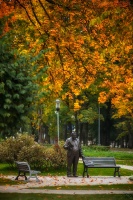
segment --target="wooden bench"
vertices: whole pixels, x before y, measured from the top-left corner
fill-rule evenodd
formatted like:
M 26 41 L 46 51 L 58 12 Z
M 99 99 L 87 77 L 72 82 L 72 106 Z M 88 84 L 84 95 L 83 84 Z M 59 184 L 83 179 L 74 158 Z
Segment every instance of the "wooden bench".
M 26 162 L 21 162 L 17 161 L 15 162 L 18 169 L 18 175 L 15 179 L 15 180 L 19 180 L 18 179 L 19 176 L 23 176 L 26 178 L 24 179 L 28 181 L 30 178 L 35 177 L 37 182 L 40 180 L 38 179 L 37 175 L 42 172 L 39 171 L 31 170 L 30 165 Z M 26 173 L 30 174 L 29 175 L 29 176 L 27 179 Z
M 115 177 L 117 172 L 119 177 L 120 177 L 120 170 L 119 172 L 120 166 L 117 166 L 115 160 L 115 158 L 113 157 L 84 157 L 82 158 L 84 166 L 83 176 L 84 178 L 86 172 L 87 177 L 89 177 L 88 170 L 90 168 L 113 168 L 115 169 L 114 173 L 114 177 Z

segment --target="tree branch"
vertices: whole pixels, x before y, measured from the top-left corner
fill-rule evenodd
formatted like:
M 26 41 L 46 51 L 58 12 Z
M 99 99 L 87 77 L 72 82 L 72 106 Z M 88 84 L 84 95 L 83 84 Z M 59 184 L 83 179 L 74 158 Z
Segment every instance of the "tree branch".
M 32 0 L 30 0 L 30 3 L 32 10 L 34 16 L 39 25 L 41 26 L 41 23 L 38 18 L 35 12 L 35 10 L 33 5 Z
M 43 4 L 41 1 L 42 0 L 38 0 L 43 9 L 49 20 L 50 20 L 50 17 Z
M 19 0 L 15 0 L 15 2 L 17 2 L 25 11 L 31 23 L 36 27 L 35 23 L 34 22 L 31 18 L 25 6 L 21 3 L 20 2 Z M 39 29 L 37 28 L 38 31 L 40 35 L 42 35 Z

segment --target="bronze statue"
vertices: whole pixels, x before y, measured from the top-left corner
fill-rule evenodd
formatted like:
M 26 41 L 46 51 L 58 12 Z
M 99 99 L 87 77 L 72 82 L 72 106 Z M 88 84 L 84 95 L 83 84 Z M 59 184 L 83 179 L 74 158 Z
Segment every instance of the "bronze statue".
M 73 177 L 78 177 L 77 174 L 77 168 L 79 157 L 83 157 L 83 156 L 80 143 L 79 139 L 76 137 L 76 133 L 74 132 L 73 131 L 70 138 L 67 138 L 67 139 L 63 147 L 67 150 L 67 176 L 70 177 L 75 176 Z M 71 173 L 71 168 L 73 168 L 72 171 Z

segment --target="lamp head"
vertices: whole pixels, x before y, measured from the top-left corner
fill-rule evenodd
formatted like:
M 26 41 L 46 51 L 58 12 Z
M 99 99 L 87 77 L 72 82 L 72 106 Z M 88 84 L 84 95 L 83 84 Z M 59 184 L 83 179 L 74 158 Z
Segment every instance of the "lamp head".
M 60 100 L 58 99 L 56 99 L 56 111 L 59 111 L 60 109 Z

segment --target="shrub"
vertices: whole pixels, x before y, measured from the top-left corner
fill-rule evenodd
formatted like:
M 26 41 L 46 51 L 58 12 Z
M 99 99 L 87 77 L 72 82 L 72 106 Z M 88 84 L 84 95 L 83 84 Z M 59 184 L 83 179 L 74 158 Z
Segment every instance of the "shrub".
M 37 169 L 42 169 L 51 167 L 56 168 L 61 168 L 66 166 L 66 151 L 64 150 L 62 144 L 61 146 L 57 145 L 54 145 L 50 147 L 45 146 L 41 145 L 36 142 L 35 142 L 33 137 L 26 134 L 20 135 L 19 135 L 15 138 L 11 137 L 0 143 L 0 162 L 5 162 L 9 164 L 10 166 L 15 167 L 15 162 L 13 161 L 24 161 L 28 162 L 31 166 Z
M 54 145 L 53 147 L 47 150 L 47 156 L 49 157 L 47 157 L 49 161 L 50 166 L 56 168 L 61 168 L 66 167 L 66 152 L 63 148 L 63 147 L 58 145 Z
M 35 145 L 29 146 L 24 146 L 21 150 L 18 155 L 18 160 L 23 161 L 24 161 L 28 162 L 31 166 L 32 167 L 37 168 L 35 169 L 40 169 L 44 168 L 45 164 L 45 158 L 46 160 L 45 152 L 46 150 L 44 146 L 40 145 L 37 143 L 33 144 Z
M 2 153 L 0 155 L 0 160 L 4 162 L 7 162 L 9 165 L 14 166 L 14 161 L 17 160 L 18 160 L 18 155 L 20 151 L 21 151 L 23 147 L 28 147 L 34 144 L 34 139 L 33 137 L 26 134 L 18 134 L 16 138 L 12 137 L 8 138 L 2 142 L 1 143 Z
M 2 144 L 4 143 L 0 143 L 0 162 L 3 162 L 5 158 L 6 154 L 5 153 L 5 146 Z

